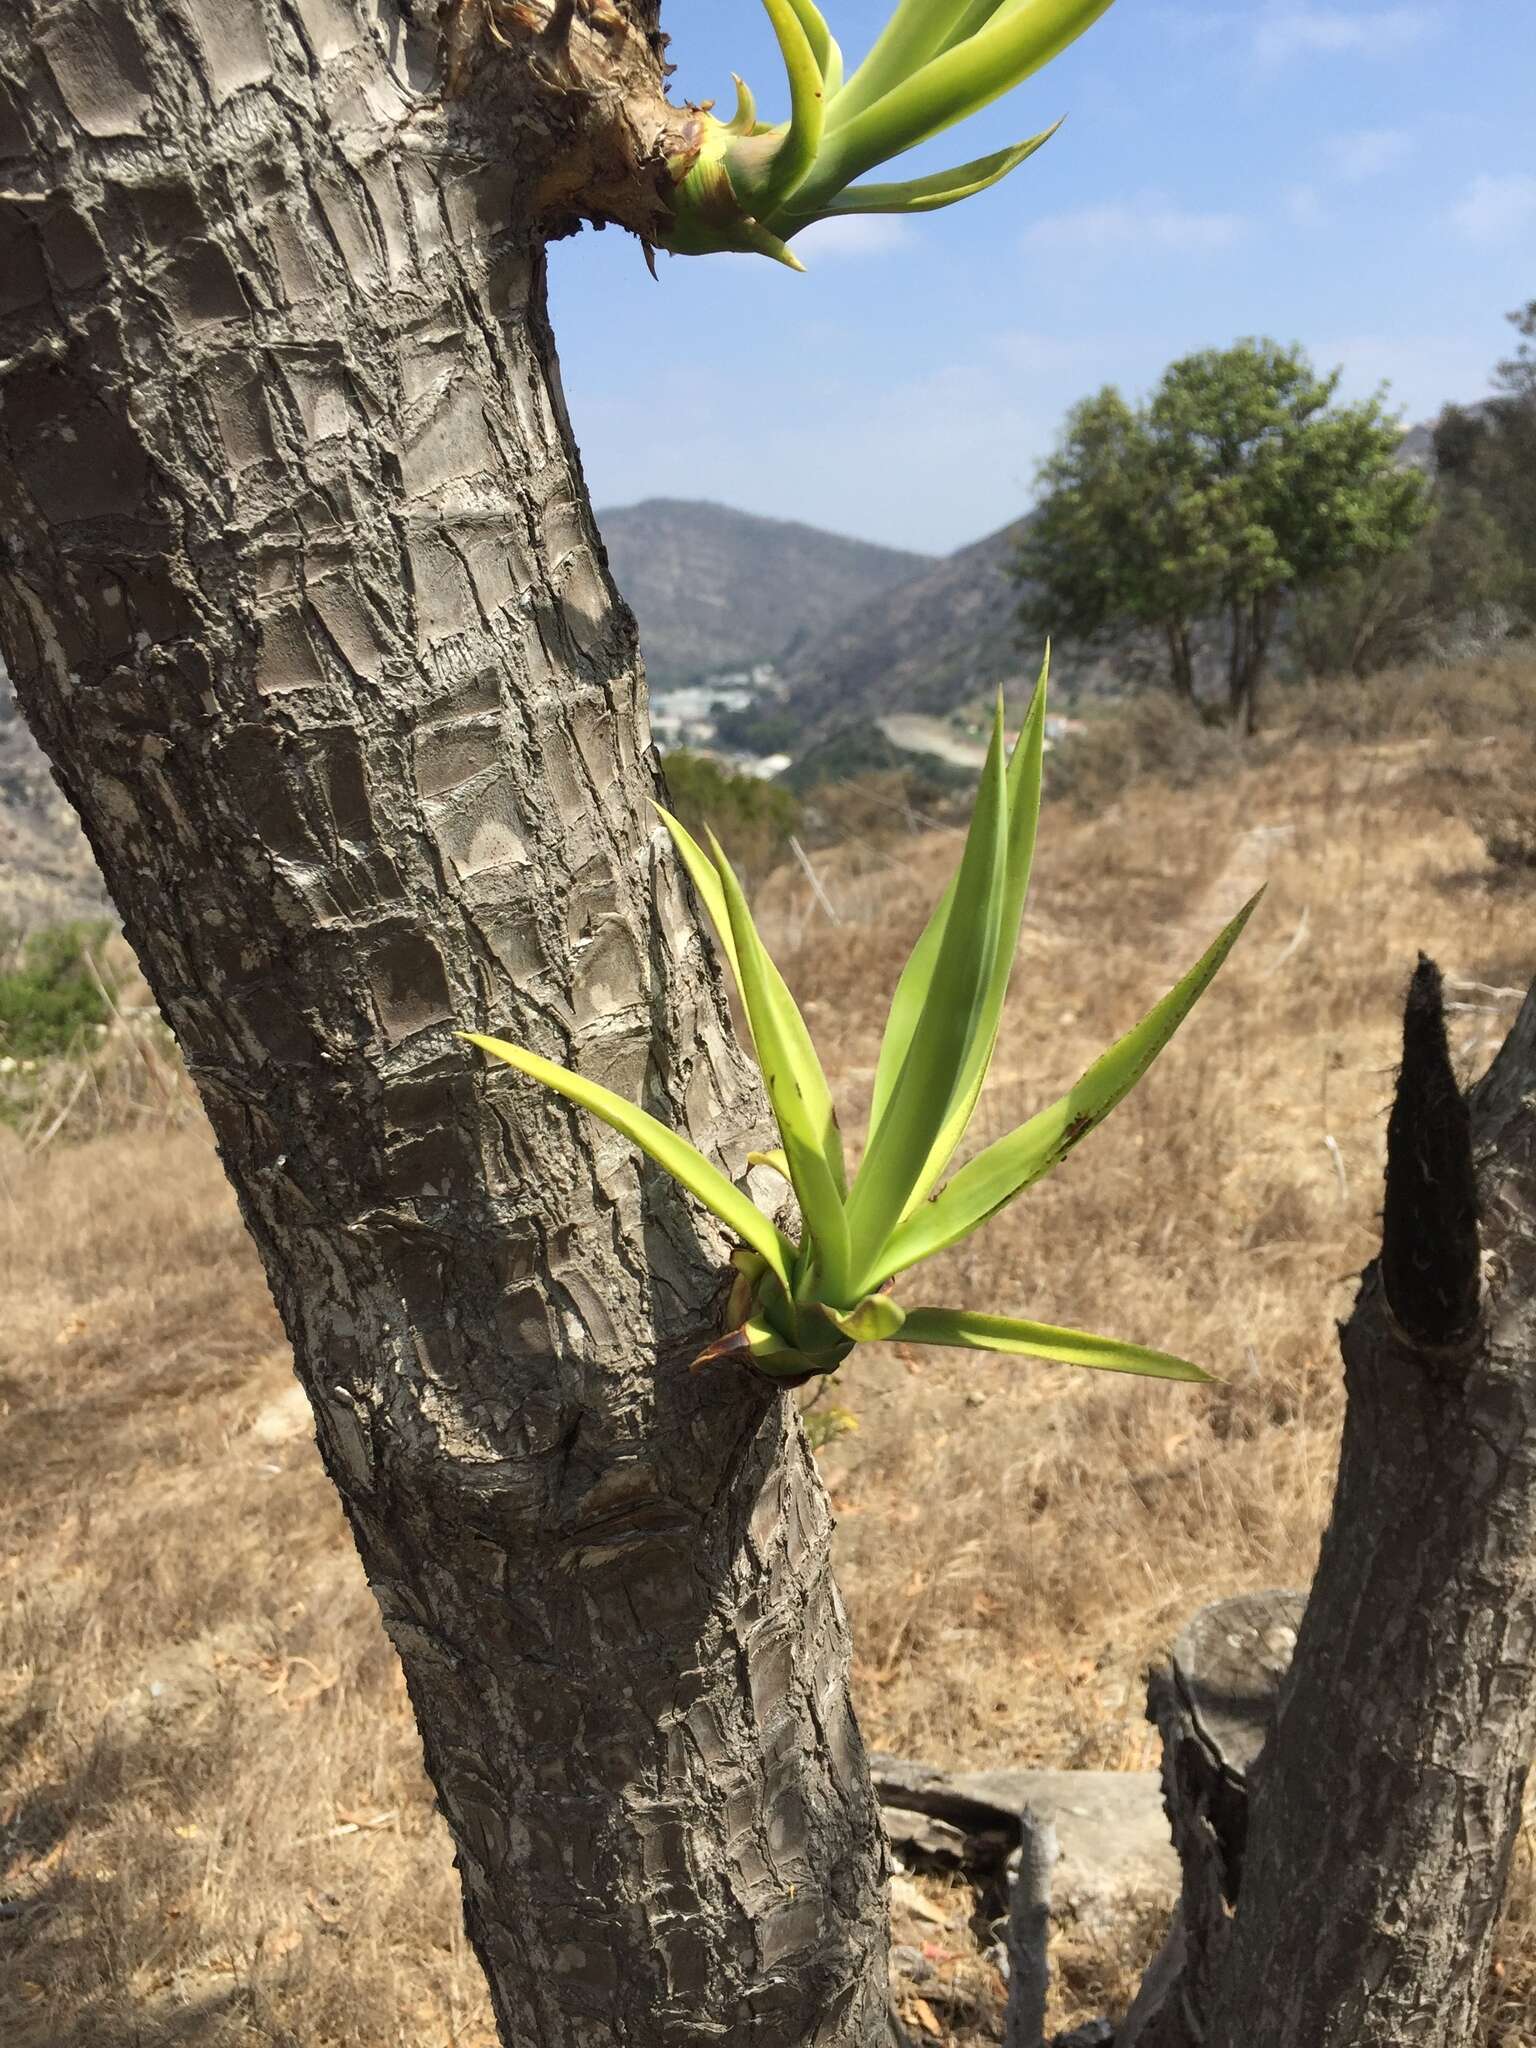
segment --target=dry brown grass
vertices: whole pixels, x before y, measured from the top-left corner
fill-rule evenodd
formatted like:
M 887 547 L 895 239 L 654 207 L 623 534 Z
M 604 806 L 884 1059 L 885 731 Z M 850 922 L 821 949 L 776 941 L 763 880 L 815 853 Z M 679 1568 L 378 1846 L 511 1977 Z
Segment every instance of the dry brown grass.
M 1243 945 L 1162 1065 L 1060 1173 L 931 1275 L 932 1298 L 972 1301 L 1160 1342 L 1209 1363 L 1224 1383 L 1204 1391 L 899 1349 L 853 1368 L 840 1394 L 860 1426 L 823 1453 L 857 1643 L 859 1708 L 871 1743 L 938 1761 L 1141 1767 L 1155 1756 L 1141 1711 L 1143 1670 L 1190 1608 L 1221 1592 L 1306 1581 L 1328 1500 L 1341 1402 L 1333 1325 L 1373 1244 L 1398 1000 L 1420 946 L 1458 980 L 1455 1049 L 1469 1075 L 1487 1060 L 1522 986 L 1536 967 L 1531 895 L 1492 886 L 1479 841 L 1443 811 L 1437 779 L 1449 741 L 1409 734 L 1361 748 L 1331 739 L 1206 779 L 1183 793 L 1139 782 L 1090 818 L 1052 807 L 988 1123 L 1001 1129 L 1057 1090 L 1192 957 L 1250 871 L 1267 866 L 1270 894 Z M 448 1843 L 431 1807 L 396 1670 L 306 1431 L 296 1419 L 278 1328 L 203 1132 L 145 1123 L 136 1130 L 0 1156 L 0 1418 L 9 1515 L 0 1560 L 0 1866 L 15 1913 L 0 1925 L 0 2037 L 20 2048 L 283 2044 L 283 2048 L 483 2048 L 491 2039 L 483 1996 L 462 1942 Z M 868 1092 L 884 995 L 954 850 L 940 834 L 822 858 L 843 924 L 831 930 L 794 874 L 776 876 L 764 913 L 850 1109 Z M 1490 2048 L 1536 2040 L 1536 1886 L 1529 1835 L 1518 1860 L 1488 2011 Z M 1119 1957 L 1061 1944 L 1057 2023 L 1112 2006 L 1156 1935 L 1150 1923 Z M 995 2039 L 996 2001 L 967 1960 L 935 2022 L 955 2043 Z

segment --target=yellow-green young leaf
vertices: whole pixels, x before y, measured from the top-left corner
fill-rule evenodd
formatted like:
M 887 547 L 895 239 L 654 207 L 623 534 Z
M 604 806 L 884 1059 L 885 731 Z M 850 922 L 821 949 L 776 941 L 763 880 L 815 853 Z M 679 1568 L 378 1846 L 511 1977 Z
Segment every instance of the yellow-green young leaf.
M 825 1306 L 822 1311 L 841 1333 L 859 1344 L 889 1340 L 902 1329 L 906 1313 L 888 1294 L 869 1295 L 851 1311 L 843 1312 Z
M 1261 890 L 1236 916 L 1183 978 L 1132 1030 L 1101 1056 L 1062 1099 L 986 1149 L 959 1171 L 937 1197 L 907 1218 L 880 1256 L 868 1284 L 877 1285 L 898 1272 L 962 1240 L 1018 1194 L 1043 1177 L 1118 1105 L 1172 1038 L 1229 953 L 1260 898 Z
M 789 0 L 763 0 L 783 57 L 791 94 L 791 119 L 782 143 L 774 154 L 763 185 L 740 194 L 766 216 L 794 192 L 816 161 L 825 119 L 825 91 L 821 69 L 797 7 Z
M 739 966 L 741 990 L 767 1092 L 782 1138 L 790 1174 L 819 1271 L 820 1291 L 836 1302 L 848 1297 L 851 1269 L 849 1228 L 837 1175 L 842 1156 L 830 1092 L 800 1015 L 761 943 L 740 885 L 717 841 L 711 838 L 713 860 L 724 893 Z
M 791 0 L 821 75 L 824 102 L 828 107 L 842 86 L 843 68 L 841 52 L 825 20 L 812 0 Z
M 959 202 L 997 183 L 1048 141 L 1061 125 L 1059 121 L 1049 129 L 1021 143 L 977 159 L 953 169 L 902 182 L 854 184 L 827 200 L 815 218 L 826 218 L 846 214 L 909 213 L 937 210 Z
M 1008 814 L 1001 709 L 999 705 L 975 807 L 930 977 L 935 999 L 921 1002 L 908 1045 L 849 1195 L 848 1214 L 858 1273 L 880 1254 L 905 1208 L 941 1124 L 978 1030 L 982 1027 L 999 941 L 1006 879 Z M 873 1290 L 860 1282 L 859 1294 Z
M 831 112 L 830 126 L 840 126 L 901 82 L 942 49 L 960 21 L 973 11 L 974 0 L 901 0 L 872 49 L 847 82 Z
M 909 1048 L 915 1024 L 933 985 L 935 968 L 956 885 L 953 878 L 909 956 L 893 996 L 877 1061 L 870 1116 L 870 1131 L 877 1129 Z M 1048 645 L 1031 706 L 1009 765 L 1006 787 L 1009 815 L 1010 859 L 1018 863 L 1013 875 L 1021 919 L 1039 807 L 1039 786 L 1050 653 Z M 1004 929 L 1000 943 L 1005 985 L 1017 945 L 1017 919 L 1011 939 Z M 1032 798 L 1024 788 L 1026 773 L 1032 777 Z
M 791 1180 L 788 1162 L 785 1152 L 779 1148 L 766 1151 L 752 1151 L 747 1154 L 748 1165 L 762 1166 L 776 1173 L 787 1182 Z
M 732 74 L 736 95 L 736 105 L 731 119 L 724 124 L 728 131 L 734 134 L 745 136 L 752 133 L 756 124 L 756 107 L 754 94 L 739 74 Z
M 832 1100 L 809 1031 L 781 975 L 764 948 L 762 952 L 763 973 L 778 1000 L 777 1007 L 790 1041 L 794 1067 L 808 1089 L 807 1102 L 814 1123 L 827 1132 L 826 1157 L 840 1200 L 846 1192 L 846 1173 L 841 1137 Z M 715 864 L 678 820 L 660 806 L 656 805 L 711 919 L 745 1004 L 746 1000 L 742 973 L 724 887 Z
M 639 1147 L 761 1256 L 787 1289 L 792 1249 L 772 1222 L 692 1145 L 642 1110 L 606 1088 L 508 1041 L 475 1033 L 457 1033 L 491 1057 L 513 1067 L 600 1118 Z
M 1009 766 L 1007 781 L 1008 814 L 1005 871 L 997 946 L 977 1027 L 927 1158 L 909 1196 L 903 1215 L 911 1213 L 943 1174 L 969 1123 L 994 1053 L 1018 943 L 1038 827 L 1040 804 L 1049 655 L 1047 650 L 1031 705 Z
M 741 984 L 741 975 L 723 888 L 718 874 L 710 858 L 680 821 L 661 805 L 653 803 L 652 807 L 665 825 L 712 923 L 739 991 Z
M 934 974 L 956 888 L 956 879 L 952 877 L 939 903 L 914 946 L 894 991 L 878 1056 L 869 1123 L 871 1137 L 878 1130 L 907 1055 L 918 1020 L 933 984 Z
M 806 211 L 880 162 L 888 160 L 990 103 L 1039 69 L 1105 12 L 1111 0 L 1033 0 L 1033 4 L 1013 10 L 1004 7 L 974 34 L 931 57 L 921 68 L 880 89 L 880 97 L 860 106 L 856 76 L 840 96 L 834 122 L 800 195 Z M 946 1 L 930 11 L 951 13 Z
M 1016 11 L 1021 4 L 1031 4 L 1031 0 L 970 0 L 966 9 L 956 21 L 940 47 L 945 50 L 954 47 L 977 33 L 993 19 Z
M 1195 1365 L 1164 1352 L 1091 1334 L 1018 1319 L 936 1308 L 916 1308 L 909 1311 L 900 1334 L 903 1342 L 1028 1356 L 1076 1366 L 1194 1382 L 1208 1382 L 1212 1376 Z

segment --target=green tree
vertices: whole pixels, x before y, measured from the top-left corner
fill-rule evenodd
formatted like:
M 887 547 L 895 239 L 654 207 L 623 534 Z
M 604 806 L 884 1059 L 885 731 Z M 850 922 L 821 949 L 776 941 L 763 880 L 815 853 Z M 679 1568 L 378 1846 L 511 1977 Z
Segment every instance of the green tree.
M 1300 670 L 1312 677 L 1365 676 L 1398 664 L 1443 652 L 1453 637 L 1490 628 L 1497 633 L 1506 617 L 1520 569 L 1503 527 L 1476 490 L 1442 479 L 1433 490 L 1433 516 L 1405 550 L 1351 565 L 1322 580 L 1299 597 L 1287 638 Z
M 1429 516 L 1428 490 L 1418 473 L 1394 466 L 1399 433 L 1377 398 L 1346 405 L 1336 403 L 1339 373 L 1319 374 L 1301 351 L 1264 340 L 1244 340 L 1227 350 L 1204 350 L 1172 364 L 1149 401 L 1134 407 L 1112 386 L 1080 403 L 1070 414 L 1059 447 L 1041 466 L 1042 499 L 1021 546 L 1017 571 L 1027 590 L 1020 612 L 1030 631 L 1052 630 L 1092 639 L 1125 628 L 1151 629 L 1166 641 L 1169 679 L 1177 693 L 1195 701 L 1194 635 L 1202 621 L 1221 620 L 1225 632 L 1227 713 L 1243 731 L 1255 730 L 1259 690 L 1276 625 L 1289 600 L 1345 568 L 1386 560 L 1409 544 Z
M 1501 596 L 1528 621 L 1536 619 L 1536 491 L 1531 484 L 1536 472 L 1536 302 L 1536 298 L 1508 316 L 1521 339 L 1514 355 L 1498 365 L 1494 373 L 1497 394 L 1475 410 L 1448 407 L 1437 426 L 1434 451 L 1442 489 L 1459 504 L 1470 503 L 1496 526 L 1501 542 Z

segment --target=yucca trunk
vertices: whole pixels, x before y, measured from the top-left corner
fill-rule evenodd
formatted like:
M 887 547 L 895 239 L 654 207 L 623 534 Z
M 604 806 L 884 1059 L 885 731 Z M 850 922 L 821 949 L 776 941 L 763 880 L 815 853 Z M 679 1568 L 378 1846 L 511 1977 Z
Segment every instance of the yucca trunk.
M 1466 2048 L 1484 2039 L 1482 2000 L 1498 1915 L 1521 1829 L 1522 1800 L 1536 1729 L 1536 985 L 1488 1073 L 1464 1100 L 1448 1057 L 1439 970 L 1421 959 L 1406 1005 L 1402 1064 L 1389 1128 L 1381 1255 L 1367 1267 L 1341 1342 L 1348 1399 L 1332 1514 L 1289 1664 L 1257 1759 L 1241 1753 L 1254 1722 L 1257 1667 L 1229 1657 L 1225 1627 L 1196 1652 L 1195 1668 L 1153 1680 L 1153 1711 L 1164 1732 L 1164 1787 L 1185 1874 L 1177 1928 L 1117 2033 L 1119 2048 Z
M 870 2044 L 884 2037 L 885 1934 L 880 1833 L 847 1692 L 847 1632 L 828 1566 L 829 1512 L 790 1404 L 740 1372 L 690 1376 L 686 1362 L 719 1328 L 723 1242 L 617 1138 L 549 1097 L 493 1088 L 453 1026 L 510 1031 L 646 1100 L 734 1171 L 763 1132 L 761 1104 L 671 861 L 656 862 L 647 802 L 656 788 L 633 625 L 611 588 L 562 405 L 529 194 L 552 168 L 591 153 L 579 101 L 536 91 L 523 61 L 503 65 L 500 101 L 443 112 L 424 100 L 434 55 L 398 12 L 360 0 L 125 0 L 110 9 L 20 0 L 0 20 L 0 641 L 23 707 L 85 823 L 133 943 L 198 1084 L 316 1409 L 319 1439 L 403 1666 L 463 1877 L 468 1924 L 507 2044 Z M 631 0 L 614 77 L 658 92 L 654 9 Z

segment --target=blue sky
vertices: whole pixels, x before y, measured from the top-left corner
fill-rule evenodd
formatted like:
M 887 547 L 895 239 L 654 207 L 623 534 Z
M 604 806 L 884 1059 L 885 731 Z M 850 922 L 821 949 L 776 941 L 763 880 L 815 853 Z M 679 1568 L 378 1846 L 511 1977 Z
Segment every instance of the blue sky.
M 551 251 L 552 298 L 565 384 L 590 486 L 600 507 L 656 495 L 702 497 L 897 545 L 945 553 L 1019 515 L 1068 405 L 1108 381 L 1141 393 L 1178 354 L 1255 333 L 1300 343 L 1362 395 L 1388 382 L 1392 406 L 1412 420 L 1481 393 L 1513 337 L 1501 316 L 1536 295 L 1536 9 L 1531 0 L 1246 0 L 1231 6 L 1120 0 L 1074 47 L 1015 93 L 907 159 L 919 170 L 964 160 L 1068 117 L 1058 137 L 993 191 L 934 215 L 830 224 L 796 239 L 806 276 L 753 257 L 660 258 L 654 284 L 632 238 L 589 231 Z M 730 71 L 743 71 L 769 118 L 787 111 L 778 57 L 756 0 L 663 0 L 678 99 L 731 98 Z M 876 0 L 823 0 L 851 66 L 873 40 L 887 9 Z

